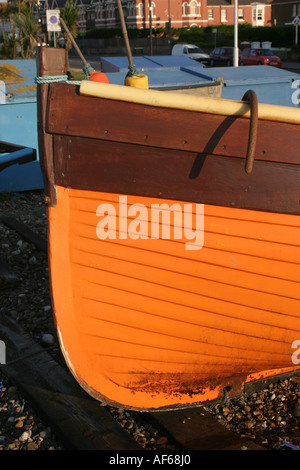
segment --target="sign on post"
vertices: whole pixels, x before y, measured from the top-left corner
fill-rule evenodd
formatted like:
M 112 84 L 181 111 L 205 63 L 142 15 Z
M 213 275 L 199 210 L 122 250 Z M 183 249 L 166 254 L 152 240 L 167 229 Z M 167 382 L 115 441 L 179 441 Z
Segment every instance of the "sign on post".
M 47 30 L 49 32 L 56 32 L 61 31 L 60 18 L 60 10 L 46 10 L 46 14 Z

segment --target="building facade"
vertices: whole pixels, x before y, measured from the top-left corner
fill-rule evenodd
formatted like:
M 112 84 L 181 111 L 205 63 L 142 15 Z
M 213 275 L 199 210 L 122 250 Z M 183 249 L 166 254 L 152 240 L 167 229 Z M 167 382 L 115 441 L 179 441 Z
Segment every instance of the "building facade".
M 300 0 L 272 0 L 272 20 L 273 24 L 291 24 L 295 17 L 300 17 Z
M 204 26 L 226 24 L 230 25 L 234 23 L 234 0 L 122 0 L 123 10 L 126 22 L 128 28 L 149 28 L 151 23 L 153 28 L 164 28 L 170 24 L 175 28 L 198 26 Z M 117 3 L 116 0 L 74 0 L 74 4 L 78 7 L 80 17 L 79 22 L 79 29 L 82 31 L 96 27 L 111 27 L 120 25 Z M 238 21 L 240 24 L 245 23 L 249 23 L 255 26 L 271 26 L 271 0 L 261 0 L 257 2 L 252 0 L 239 0 L 238 5 Z M 54 9 L 62 7 L 65 2 L 62 0 L 48 0 L 49 8 Z
M 234 24 L 234 0 L 122 0 L 123 10 L 126 22 L 128 28 L 149 28 L 151 23 L 153 28 L 164 28 L 170 24 L 174 28 L 180 28 L 186 26 L 205 26 L 225 24 Z M 79 22 L 79 30 L 84 31 L 92 28 L 116 26 L 120 24 L 117 4 L 116 0 L 74 0 L 74 4 L 78 7 L 80 17 Z M 239 0 L 238 5 L 238 21 L 240 24 L 245 23 L 249 23 L 255 26 L 271 26 L 271 0 L 261 0 L 257 2 L 250 0 Z M 62 0 L 48 0 L 49 8 L 52 9 L 61 8 L 65 2 Z
M 268 2 L 251 2 L 247 0 L 238 0 L 238 8 L 237 15 L 239 24 L 247 23 L 252 24 L 252 26 L 271 26 L 271 4 Z M 234 0 L 207 0 L 207 25 L 234 24 Z

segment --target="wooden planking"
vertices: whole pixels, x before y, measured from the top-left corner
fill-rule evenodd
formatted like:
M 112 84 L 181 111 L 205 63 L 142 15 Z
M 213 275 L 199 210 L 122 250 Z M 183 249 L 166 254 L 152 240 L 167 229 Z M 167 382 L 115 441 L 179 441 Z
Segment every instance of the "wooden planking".
M 201 253 L 202 262 L 214 266 L 222 266 L 241 271 L 251 272 L 280 279 L 299 281 L 300 277 L 300 251 L 298 246 L 300 218 L 296 216 L 223 208 L 220 217 L 220 209 L 210 205 L 204 208 L 205 233 L 210 237 L 205 236 L 205 249 Z M 124 260 L 137 260 L 141 249 L 143 251 L 143 256 L 151 262 L 152 256 L 159 248 L 154 240 L 146 248 L 141 240 L 133 246 L 129 246 L 125 240 L 115 240 L 111 243 L 106 244 L 104 249 L 95 238 L 95 228 L 100 218 L 96 216 L 97 207 L 101 203 L 113 204 L 117 208 L 119 200 L 118 196 L 104 193 L 94 193 L 89 191 L 79 192 L 74 190 L 70 194 L 70 205 L 75 212 L 72 224 L 72 232 L 78 237 L 78 245 L 75 236 L 73 242 L 75 248 L 84 249 L 80 244 L 80 237 L 86 238 L 91 245 L 91 253 L 100 253 L 104 250 L 107 256 L 113 257 L 115 251 L 114 244 L 118 244 L 118 252 Z M 176 244 L 165 241 L 164 253 L 161 253 L 157 267 L 163 266 L 163 259 L 170 269 L 177 270 L 177 262 Z M 197 260 L 191 258 L 186 250 L 182 250 L 180 258 L 186 257 L 186 263 L 191 264 L 189 271 L 195 271 Z M 156 200 L 151 198 L 143 199 L 148 208 Z M 138 200 L 130 196 L 126 199 L 129 206 Z M 218 247 L 217 240 L 222 236 L 222 247 Z M 163 201 L 171 206 L 173 201 Z M 261 250 L 262 242 L 267 249 Z
M 254 442 L 240 437 L 219 424 L 204 408 L 198 408 L 174 411 L 171 413 L 166 412 L 154 413 L 145 416 L 152 424 L 163 428 L 169 437 L 172 428 L 172 437 L 182 449 L 199 450 L 262 450 L 265 448 Z
M 219 155 L 245 157 L 247 148 L 249 129 L 249 120 L 243 118 L 225 117 L 182 110 L 158 108 L 131 103 L 84 96 L 80 96 L 78 90 L 73 85 L 53 84 L 50 91 L 47 132 L 60 135 L 77 136 L 163 148 Z M 298 125 L 266 121 L 259 121 L 257 147 L 255 159 L 261 160 L 285 162 L 299 164 L 299 155 L 300 141 Z
M 100 193 L 57 187 L 58 205 L 50 210 L 50 261 L 56 319 L 68 364 L 93 396 L 133 408 L 147 409 L 180 406 L 215 399 L 219 396 L 225 383 L 234 385 L 233 390 L 237 390 L 250 374 L 289 367 L 291 362 L 290 349 L 297 330 L 299 310 L 298 289 L 290 283 L 292 296 L 288 297 L 284 293 L 268 293 L 239 285 L 235 285 L 228 279 L 209 279 L 211 266 L 217 269 L 219 249 L 210 251 L 215 254 L 210 263 L 201 263 L 201 255 L 206 249 L 186 254 L 182 243 L 169 240 L 133 240 L 102 242 L 96 238 L 96 208 L 102 201 Z M 256 258 L 272 259 L 268 245 L 278 247 L 278 240 L 273 243 L 268 221 L 266 225 L 266 241 L 260 241 L 254 225 L 250 234 L 246 212 L 245 217 L 246 229 L 241 244 L 246 251 L 250 239 L 256 245 Z M 239 240 L 242 232 L 237 226 L 235 217 L 230 218 L 228 208 L 223 225 L 219 223 L 215 236 L 220 240 L 228 238 L 227 231 L 237 234 L 231 238 Z M 280 230 L 286 223 L 285 241 L 288 241 L 288 229 L 293 240 L 294 216 L 275 214 L 274 218 Z M 114 256 L 106 255 L 104 245 L 114 247 Z M 138 254 L 132 260 L 126 251 L 136 247 Z M 177 268 L 170 269 L 169 256 L 175 256 Z M 222 217 L 222 208 L 213 209 L 213 218 Z M 131 197 L 130 202 L 147 203 L 148 199 Z M 259 226 L 263 233 L 263 220 L 259 214 Z M 191 261 L 197 261 L 199 270 L 193 269 Z M 156 244 L 149 251 L 143 243 Z M 214 231 L 212 222 L 208 240 Z M 231 220 L 236 227 L 229 231 Z M 82 194 L 84 203 L 77 203 Z M 161 253 L 167 246 L 167 256 Z M 65 268 L 62 274 L 60 267 L 62 262 Z M 105 198 L 114 196 L 105 194 Z
M 77 234 L 74 240 L 76 248 L 72 250 L 72 259 L 74 276 L 81 279 L 82 288 L 79 284 L 75 290 L 77 294 L 81 292 L 87 302 L 89 298 L 99 302 L 99 308 L 102 301 L 104 292 L 112 288 L 111 303 L 114 297 L 113 290 L 117 290 L 120 285 L 124 285 L 126 279 L 128 288 L 123 287 L 126 291 L 126 295 L 130 292 L 137 295 L 145 295 L 149 296 L 148 307 L 155 298 L 166 301 L 177 298 L 179 289 L 185 299 L 185 321 L 189 321 L 188 308 L 199 307 L 201 312 L 201 303 L 211 307 L 217 308 L 217 302 L 212 300 L 217 295 L 220 301 L 231 302 L 235 303 L 235 299 L 242 296 L 233 287 L 247 287 L 250 293 L 244 299 L 251 305 L 258 291 L 262 290 L 264 298 L 266 289 L 275 294 L 274 303 L 274 314 L 272 319 L 262 317 L 262 311 L 248 310 L 248 318 L 253 322 L 275 324 L 282 327 L 282 319 L 280 315 L 276 316 L 275 309 L 278 303 L 277 297 L 281 292 L 281 296 L 286 297 L 290 289 L 290 296 L 298 295 L 298 283 L 286 283 L 281 279 L 276 280 L 273 276 L 268 280 L 265 276 L 252 275 L 248 272 L 240 273 L 238 269 L 225 271 L 221 267 L 202 264 L 201 254 L 198 261 L 192 260 L 181 260 L 177 252 L 176 263 L 171 270 L 172 260 L 163 254 L 154 253 L 150 251 L 147 259 L 147 244 L 140 254 L 140 258 L 134 256 L 134 248 L 137 242 L 128 243 L 126 247 L 119 244 L 95 241 L 91 250 L 91 240 L 95 232 L 96 223 L 92 223 L 94 216 L 85 199 L 84 203 L 87 210 L 87 217 L 86 222 L 82 208 L 78 213 L 75 208 L 74 219 L 79 221 L 79 215 L 82 236 L 78 235 L 77 223 L 71 225 L 72 234 Z M 289 317 L 284 320 L 286 329 L 289 324 L 293 332 L 297 328 L 298 318 Z M 99 283 L 98 296 L 93 295 L 89 296 L 91 283 Z M 245 320 L 245 313 L 240 304 L 236 312 L 241 319 Z M 122 305 L 137 305 L 137 298 L 128 299 Z M 124 293 L 118 292 L 118 302 L 114 301 L 114 310 L 118 310 L 116 303 L 120 303 Z M 94 310 L 90 303 L 88 307 L 82 305 L 82 309 L 90 312 Z M 228 304 L 228 316 L 232 318 L 232 306 Z M 297 311 L 299 304 L 297 300 L 294 315 L 298 315 Z M 221 328 L 222 320 L 219 316 L 218 324 Z M 136 318 L 133 322 L 133 326 L 138 324 Z M 160 261 L 165 257 L 165 265 Z M 187 265 L 195 265 L 188 270 Z M 191 296 L 191 301 L 187 304 L 188 297 Z M 172 305 L 171 309 L 176 311 L 176 307 Z M 166 241 L 164 245 L 174 243 Z M 99 310 L 103 313 L 103 304 Z M 246 238 L 245 245 L 250 242 Z M 88 243 L 91 251 L 86 248 Z M 84 279 L 87 284 L 82 285 Z M 254 307 L 259 308 L 257 302 Z M 150 288 L 148 293 L 147 282 Z M 264 251 L 260 245 L 259 250 Z M 226 232 L 230 231 L 226 226 Z M 129 248 L 129 254 L 125 253 Z M 267 233 L 269 228 L 267 224 Z
M 145 305 L 155 307 L 152 312 L 162 312 L 161 315 L 153 316 L 152 320 L 156 322 L 158 331 L 162 322 L 168 323 L 168 318 L 183 318 L 189 326 L 191 338 L 197 334 L 199 341 L 207 339 L 214 342 L 213 338 L 216 333 L 226 339 L 226 344 L 234 345 L 234 341 L 240 342 L 240 337 L 244 336 L 248 346 L 260 350 L 261 343 L 265 345 L 266 350 L 275 351 L 277 346 L 276 342 L 280 343 L 288 349 L 288 357 L 290 361 L 290 350 L 292 342 L 299 331 L 299 321 L 290 319 L 289 327 L 285 328 L 285 316 L 283 315 L 278 327 L 272 326 L 267 309 L 265 315 L 265 319 L 256 322 L 252 320 L 217 314 L 212 309 L 213 303 L 201 293 L 197 294 L 181 291 L 141 280 L 99 270 L 96 276 L 90 269 L 73 269 L 75 277 L 80 277 L 80 282 L 74 282 L 75 298 L 82 297 L 95 300 L 97 310 L 97 300 L 99 304 L 99 312 L 107 311 L 111 314 L 117 309 L 113 304 L 113 295 L 118 297 L 120 304 L 126 305 L 125 301 L 129 297 L 128 293 L 131 293 L 133 305 L 140 305 L 141 310 L 146 309 Z M 230 302 L 229 296 L 223 300 L 225 293 L 220 286 L 215 285 L 215 294 L 221 302 Z M 112 304 L 100 305 L 103 297 L 109 290 L 111 295 L 109 300 Z M 290 305 L 284 298 L 275 298 L 276 303 L 281 303 L 282 307 Z M 180 337 L 180 325 L 176 325 L 177 333 Z M 125 327 L 130 320 L 128 311 L 128 320 L 123 323 Z M 200 328 L 196 334 L 196 323 Z M 253 296 L 249 291 L 248 296 Z M 255 303 L 249 301 L 250 305 Z
M 248 176 L 244 170 L 244 160 L 239 158 L 214 156 L 167 149 L 155 149 L 150 147 L 73 137 L 55 137 L 55 180 L 58 185 L 86 190 L 108 192 L 119 194 L 129 194 L 166 199 L 173 199 L 192 202 L 256 210 L 296 214 L 300 213 L 299 197 L 300 177 L 300 166 L 259 161 L 255 161 L 253 173 Z

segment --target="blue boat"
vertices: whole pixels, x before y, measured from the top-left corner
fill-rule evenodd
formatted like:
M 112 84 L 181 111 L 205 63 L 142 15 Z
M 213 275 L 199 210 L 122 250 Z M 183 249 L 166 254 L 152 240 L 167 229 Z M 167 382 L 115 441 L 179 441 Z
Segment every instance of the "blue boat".
M 240 100 L 247 90 L 252 89 L 256 94 L 259 103 L 278 105 L 283 106 L 298 107 L 298 100 L 294 98 L 298 92 L 296 85 L 300 83 L 300 75 L 290 71 L 269 66 L 231 67 L 205 67 L 199 63 L 183 56 L 140 56 L 133 59 L 138 70 L 148 76 L 149 88 L 163 90 L 183 88 L 187 90 L 199 86 L 208 87 L 221 80 L 222 84 L 222 98 L 234 100 Z M 123 84 L 128 67 L 125 57 L 101 57 L 102 70 L 112 84 Z
M 7 192 L 11 191 L 15 192 L 42 189 L 44 186 L 40 165 L 38 149 L 37 120 L 36 86 L 35 82 L 36 72 L 36 60 L 1 60 L 0 65 L 0 139 L 1 144 L 0 163 L 0 192 Z

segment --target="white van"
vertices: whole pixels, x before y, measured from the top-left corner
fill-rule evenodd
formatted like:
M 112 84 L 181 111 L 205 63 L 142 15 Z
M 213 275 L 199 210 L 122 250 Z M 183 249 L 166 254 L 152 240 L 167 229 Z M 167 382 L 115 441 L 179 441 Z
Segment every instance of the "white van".
M 205 64 L 209 62 L 209 55 L 203 52 L 200 48 L 195 45 L 191 44 L 177 44 L 173 46 L 171 55 L 184 55 L 192 59 L 202 63 Z

